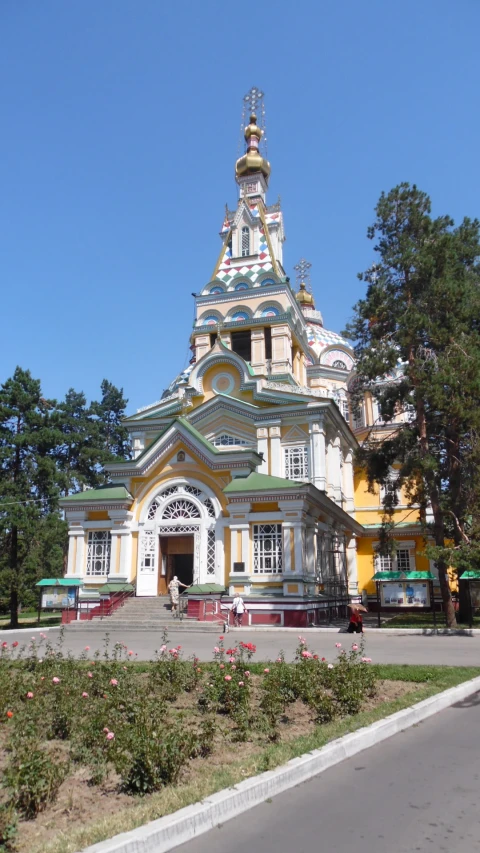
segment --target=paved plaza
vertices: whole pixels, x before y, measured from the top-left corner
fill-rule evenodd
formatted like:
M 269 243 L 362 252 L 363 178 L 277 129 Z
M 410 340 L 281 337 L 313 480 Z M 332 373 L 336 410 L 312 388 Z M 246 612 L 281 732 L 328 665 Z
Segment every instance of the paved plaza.
M 387 632 L 370 631 L 364 635 L 366 654 L 378 663 L 432 664 L 437 665 L 480 666 L 480 636 L 462 636 L 392 635 Z M 225 637 L 226 648 L 241 641 L 252 641 L 257 647 L 256 661 L 274 659 L 282 649 L 287 659 L 292 660 L 298 640 L 297 632 L 278 629 L 270 631 L 250 632 L 246 629 L 229 632 Z M 109 633 L 110 643 L 122 642 L 135 652 L 140 660 L 149 660 L 162 643 L 162 635 L 156 631 L 121 630 Z M 217 638 L 216 634 L 191 631 L 176 631 L 172 629 L 167 636 L 170 645 L 181 645 L 185 657 L 195 654 L 202 660 L 210 660 Z M 108 626 L 100 628 L 87 627 L 80 629 L 69 629 L 65 631 L 64 650 L 78 656 L 88 644 L 91 652 L 103 648 Z M 332 660 L 336 655 L 335 643 L 340 642 L 347 648 L 353 641 L 353 637 L 345 633 L 310 631 L 303 632 L 311 649 Z M 40 631 L 29 631 L 21 630 L 17 632 L 2 632 L 2 638 L 10 643 L 17 640 L 21 643 L 28 643 L 33 636 L 40 639 Z M 57 642 L 60 629 L 50 629 L 46 634 L 51 643 Z

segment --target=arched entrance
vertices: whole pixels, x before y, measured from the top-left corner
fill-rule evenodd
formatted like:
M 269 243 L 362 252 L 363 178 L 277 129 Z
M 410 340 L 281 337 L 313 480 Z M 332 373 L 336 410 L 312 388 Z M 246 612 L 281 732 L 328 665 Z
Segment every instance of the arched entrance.
M 187 483 L 180 483 L 163 488 L 150 503 L 144 520 L 139 523 L 139 541 L 137 583 L 137 596 L 150 596 L 166 593 L 171 579 L 175 574 L 185 584 L 215 581 L 216 569 L 216 537 L 215 532 L 216 512 L 213 500 L 204 490 Z

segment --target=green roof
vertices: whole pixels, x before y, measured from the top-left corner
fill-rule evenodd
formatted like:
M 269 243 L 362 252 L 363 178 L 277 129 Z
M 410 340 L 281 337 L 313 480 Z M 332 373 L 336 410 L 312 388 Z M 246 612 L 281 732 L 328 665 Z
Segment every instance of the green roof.
M 480 580 L 480 570 L 467 570 L 460 576 L 460 580 Z
M 58 579 L 54 578 L 52 579 L 43 579 L 35 585 L 40 587 L 47 586 L 59 586 L 66 587 L 83 586 L 83 580 L 79 579 L 74 579 L 62 578 Z
M 123 582 L 112 582 L 111 583 L 107 582 L 98 589 L 98 592 L 103 595 L 115 592 L 128 591 L 134 591 L 134 587 L 131 583 Z
M 430 571 L 412 571 L 408 572 L 394 571 L 379 571 L 374 574 L 372 580 L 377 581 L 384 581 L 397 580 L 402 581 L 404 580 L 409 581 L 416 580 L 423 581 L 436 579 Z
M 240 492 L 261 491 L 296 489 L 306 484 L 300 482 L 279 477 L 264 474 L 256 472 L 252 472 L 247 477 L 235 477 L 223 490 L 224 493 Z
M 115 485 L 110 483 L 95 489 L 86 490 L 60 499 L 60 503 L 66 503 L 77 502 L 82 503 L 86 501 L 134 500 L 132 496 L 125 486 L 122 484 Z
M 421 522 L 417 521 L 413 521 L 411 522 L 399 522 L 394 524 L 394 529 L 400 528 L 404 528 L 421 527 Z M 378 529 L 382 528 L 382 522 L 376 523 L 366 523 L 361 525 L 366 529 Z
M 214 583 L 208 583 L 204 584 L 197 584 L 193 585 L 188 588 L 188 594 L 202 594 L 221 593 L 225 593 L 226 591 L 225 587 L 221 585 Z

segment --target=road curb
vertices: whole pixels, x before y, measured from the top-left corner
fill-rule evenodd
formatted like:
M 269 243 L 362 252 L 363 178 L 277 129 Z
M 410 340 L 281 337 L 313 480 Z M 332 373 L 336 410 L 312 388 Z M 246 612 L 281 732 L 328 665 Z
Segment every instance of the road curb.
M 364 625 L 363 630 L 364 634 L 387 636 L 413 636 L 417 635 L 430 636 L 476 636 L 480 635 L 480 629 L 473 629 L 420 628 L 375 628 Z M 233 633 L 257 632 L 296 633 L 307 637 L 313 634 L 323 634 L 332 633 L 334 634 L 347 633 L 346 627 L 315 627 L 295 628 L 271 626 L 250 626 L 246 625 L 241 628 L 236 628 L 230 627 L 229 631 Z
M 350 757 L 381 742 L 466 698 L 480 689 L 480 677 L 476 677 L 385 718 L 369 726 L 335 740 L 320 749 L 305 754 L 272 771 L 268 771 L 208 797 L 200 802 L 148 823 L 141 827 L 84 849 L 81 853 L 165 853 L 254 807 L 292 787 L 296 786 Z
M 10 634 L 16 634 L 21 633 L 30 634 L 30 637 L 37 632 L 37 634 L 44 633 L 50 631 L 59 631 L 62 625 L 57 626 L 30 628 L 26 628 L 8 629 L 0 630 L 0 640 L 3 635 Z

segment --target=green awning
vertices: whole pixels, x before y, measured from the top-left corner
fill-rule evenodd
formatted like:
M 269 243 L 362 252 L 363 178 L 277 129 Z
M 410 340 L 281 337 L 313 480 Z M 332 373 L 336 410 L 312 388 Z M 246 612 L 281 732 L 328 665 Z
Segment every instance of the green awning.
M 480 580 L 480 570 L 467 570 L 461 575 L 460 580 Z
M 82 579 L 74 579 L 62 578 L 58 579 L 55 578 L 51 579 L 43 579 L 35 584 L 40 587 L 47 586 L 56 586 L 67 587 L 82 586 L 84 582 Z
M 117 592 L 130 591 L 134 592 L 134 586 L 130 583 L 113 582 L 102 585 L 98 590 L 99 594 L 103 595 L 112 593 Z
M 412 571 L 408 572 L 394 571 L 377 571 L 371 580 L 383 582 L 392 581 L 413 581 L 417 580 L 420 581 L 435 580 L 434 575 L 429 571 Z
M 225 593 L 226 591 L 225 587 L 221 585 L 214 583 L 198 584 L 193 585 L 188 588 L 188 594 L 204 594 L 221 593 Z

